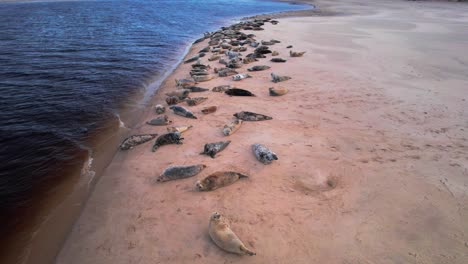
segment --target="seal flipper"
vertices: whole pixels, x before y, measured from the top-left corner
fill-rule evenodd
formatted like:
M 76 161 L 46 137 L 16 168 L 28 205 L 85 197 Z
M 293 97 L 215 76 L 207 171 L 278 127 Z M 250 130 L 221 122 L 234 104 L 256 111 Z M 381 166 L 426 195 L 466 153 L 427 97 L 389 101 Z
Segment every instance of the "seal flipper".
M 245 254 L 246 255 L 252 256 L 256 255 L 256 253 L 250 250 L 243 245 L 242 244 L 239 248 L 239 250 Z
M 272 156 L 274 160 L 278 160 L 278 158 L 276 154 L 273 154 Z

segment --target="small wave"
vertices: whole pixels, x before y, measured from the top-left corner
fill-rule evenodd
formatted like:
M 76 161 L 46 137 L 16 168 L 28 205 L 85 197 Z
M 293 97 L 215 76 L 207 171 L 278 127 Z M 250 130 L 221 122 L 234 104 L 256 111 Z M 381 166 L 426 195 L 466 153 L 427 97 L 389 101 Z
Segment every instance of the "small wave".
M 119 114 L 115 114 L 119 122 L 119 126 L 120 128 L 124 128 L 128 129 L 128 128 L 125 124 L 121 119 Z
M 83 164 L 83 166 L 81 170 L 81 176 L 84 177 L 88 177 L 88 182 L 87 184 L 89 188 L 92 182 L 96 174 L 91 168 L 92 168 L 93 160 L 92 153 L 93 153 L 91 149 L 89 149 L 88 152 L 88 157 Z

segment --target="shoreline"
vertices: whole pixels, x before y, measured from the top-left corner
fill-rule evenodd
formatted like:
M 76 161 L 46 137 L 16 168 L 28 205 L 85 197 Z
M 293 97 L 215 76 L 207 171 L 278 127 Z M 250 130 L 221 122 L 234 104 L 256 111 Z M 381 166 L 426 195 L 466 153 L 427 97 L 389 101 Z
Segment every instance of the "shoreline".
M 354 35 L 342 35 L 336 28 L 331 39 L 315 39 L 312 45 L 287 35 L 308 49 L 307 55 L 319 61 L 300 65 L 317 76 L 320 81 L 310 78 L 304 70 L 290 82 L 292 93 L 284 99 L 293 101 L 292 105 L 277 101 L 264 95 L 268 78 L 264 76 L 234 84 L 260 94 L 266 105 L 209 94 L 209 102 L 201 106 L 230 101 L 276 115 L 272 123 L 258 124 L 264 133 L 260 134 L 252 127 L 244 126 L 232 137 L 234 141 L 269 139 L 275 150 L 295 149 L 301 156 L 288 152 L 295 159 L 280 154 L 280 162 L 264 168 L 251 160 L 251 156 L 244 153 L 248 143 L 241 143 L 242 147 L 229 146 L 230 154 L 224 152 L 214 161 L 195 156 L 208 135 L 222 140 L 215 131 L 236 107 L 224 104 L 217 114 L 205 116 L 200 120 L 192 121 L 168 114 L 178 124 L 194 124 L 194 130 L 187 132 L 186 144 L 179 146 L 168 146 L 160 150 L 160 156 L 148 153 L 149 143 L 137 147 L 129 152 L 117 154 L 98 184 L 57 259 L 58 264 L 80 259 L 84 263 L 115 263 L 162 261 L 194 261 L 198 263 L 214 262 L 229 259 L 236 262 L 254 262 L 260 258 L 268 259 L 266 252 L 278 254 L 277 262 L 295 259 L 297 263 L 306 263 L 311 259 L 323 261 L 330 258 L 332 264 L 349 257 L 357 261 L 377 259 L 382 255 L 391 260 L 413 261 L 413 255 L 403 252 L 408 248 L 424 259 L 446 263 L 428 248 L 422 247 L 428 240 L 421 238 L 416 241 L 403 239 L 387 227 L 397 227 L 398 219 L 388 214 L 399 210 L 385 203 L 395 199 L 402 208 L 415 211 L 415 206 L 431 207 L 423 201 L 416 205 L 412 203 L 416 195 L 430 194 L 449 211 L 462 210 L 461 220 L 466 210 L 451 202 L 450 193 L 464 204 L 463 187 L 455 191 L 455 183 L 444 184 L 451 191 L 438 193 L 437 176 L 423 169 L 425 165 L 437 166 L 430 160 L 431 150 L 425 149 L 429 154 L 419 151 L 423 146 L 444 140 L 432 134 L 434 138 L 414 139 L 417 130 L 401 116 L 399 123 L 407 129 L 402 132 L 392 126 L 398 113 L 390 108 L 380 110 L 390 102 L 412 113 L 416 110 L 409 104 L 397 103 L 395 91 L 389 90 L 393 80 L 357 62 L 353 71 L 345 68 L 355 64 L 353 52 L 366 56 L 361 46 L 369 49 L 378 47 L 368 43 L 365 34 L 351 31 Z M 232 167 L 229 154 L 255 174 L 251 183 L 240 183 L 212 194 L 198 195 L 191 190 L 191 179 L 162 185 L 150 186 L 149 179 L 176 160 L 182 163 L 206 162 L 215 168 Z M 263 249 L 263 254 L 250 259 L 237 257 L 220 251 L 203 233 L 207 215 L 214 208 L 223 209 L 234 221 L 234 227 L 254 249 Z M 454 233 L 463 236 L 464 225 L 459 218 L 451 214 L 457 220 L 450 226 L 437 208 L 436 212 L 415 212 L 410 216 L 424 223 L 408 221 L 405 232 L 430 230 L 429 223 L 424 222 L 426 218 L 436 218 Z M 163 104 L 163 92 L 174 89 L 173 79 L 186 77 L 190 65 L 180 64 L 163 82 L 138 120 L 140 124 L 154 115 L 150 105 Z M 257 34 L 264 36 L 286 35 L 282 23 L 297 26 L 304 20 L 297 18 L 281 20 L 279 31 L 272 27 Z M 349 23 L 369 34 L 378 34 L 355 17 L 336 18 L 337 23 Z M 394 252 L 386 254 L 384 245 L 371 232 L 386 236 L 394 243 L 404 243 L 404 249 L 393 248 Z M 374 4 L 383 10 L 398 13 L 398 8 L 407 3 L 391 3 L 385 2 L 368 4 L 364 10 L 371 10 Z M 443 249 L 436 251 L 444 254 L 449 243 L 454 249 L 450 252 L 463 261 L 460 251 L 464 245 L 444 237 L 447 246 L 436 244 Z M 401 86 L 410 89 L 405 74 L 378 62 L 381 58 L 373 54 L 372 62 L 402 77 Z M 412 21 L 389 27 L 382 18 L 377 25 L 387 30 L 410 30 Z M 313 23 L 320 18 L 306 20 L 317 27 L 322 37 L 328 36 L 327 28 Z M 191 46 L 186 58 L 193 55 L 207 43 L 203 42 Z M 464 186 L 460 171 L 456 170 L 450 180 Z M 265 243 L 265 236 L 284 246 L 281 250 Z M 218 79 L 199 86 L 210 88 L 224 81 Z M 302 233 L 323 237 L 323 243 L 315 242 Z M 274 67 L 286 72 L 299 69 L 294 63 L 291 70 L 275 63 Z M 372 116 L 376 110 L 389 124 L 381 124 L 378 118 Z M 362 256 L 368 248 L 374 248 L 378 244 L 377 253 Z M 386 175 L 406 175 L 404 179 L 393 181 Z M 285 130 L 295 136 L 300 142 L 290 142 Z M 312 172 L 302 164 L 308 164 L 309 159 L 314 161 Z M 269 106 L 268 102 L 274 102 L 283 112 L 279 112 Z M 380 181 L 389 189 L 378 188 L 372 185 Z M 397 191 L 409 186 L 412 192 L 402 194 Z M 424 171 L 427 180 L 421 181 L 418 171 Z M 134 130 L 135 134 L 148 130 L 143 126 Z M 322 185 L 329 180 L 333 182 L 332 189 Z M 312 179 L 304 178 L 300 173 L 313 174 Z M 293 225 L 300 229 L 293 233 L 288 227 Z M 211 129 L 201 126 L 200 122 L 207 122 Z M 329 48 L 331 52 L 316 43 L 322 42 Z M 457 151 L 466 152 L 461 142 Z M 371 112 L 370 116 L 363 118 L 363 111 Z M 302 259 L 290 252 L 305 254 Z M 391 62 L 400 65 L 399 56 Z M 372 150 L 374 145 L 383 145 L 380 149 Z M 274 207 L 269 206 L 265 201 L 275 202 Z M 355 14 L 359 8 L 355 8 L 348 13 Z M 292 171 L 291 179 L 283 177 Z M 385 50 L 378 50 L 378 55 L 385 54 Z M 298 91 L 308 96 L 304 100 Z M 338 234 L 342 240 L 332 240 Z M 455 107 L 461 107 L 463 103 L 457 102 Z M 170 230 L 184 230 L 175 234 Z M 376 75 L 384 81 L 378 83 Z M 397 51 L 405 54 L 406 50 L 401 49 Z M 372 218 L 372 224 L 364 223 Z M 442 230 L 434 230 L 441 236 Z M 114 252 L 126 252 L 114 256 Z M 298 119 L 289 119 L 290 114 Z M 314 223 L 306 222 L 311 217 Z M 324 58 L 330 58 L 327 65 Z M 418 119 L 414 113 L 411 118 Z M 359 233 L 362 225 L 365 229 Z

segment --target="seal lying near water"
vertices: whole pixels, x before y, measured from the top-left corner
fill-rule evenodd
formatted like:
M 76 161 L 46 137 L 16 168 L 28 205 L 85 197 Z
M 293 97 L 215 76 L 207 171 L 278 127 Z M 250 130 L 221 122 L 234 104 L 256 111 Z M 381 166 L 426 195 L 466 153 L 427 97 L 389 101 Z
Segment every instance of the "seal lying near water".
M 272 96 L 280 96 L 284 95 L 289 92 L 289 90 L 285 88 L 276 88 L 270 87 L 269 90 L 269 95 Z
M 206 169 L 206 165 L 202 164 L 197 164 L 199 165 L 177 166 L 170 166 L 166 168 L 156 180 L 158 182 L 164 182 L 174 180 L 187 178 L 192 177 L 196 175 L 201 172 L 205 167 Z
M 303 52 L 293 52 L 291 49 L 290 51 L 290 56 L 293 57 L 299 57 L 303 56 L 306 52 L 305 51 Z
M 202 154 L 204 154 L 210 156 L 211 158 L 215 158 L 216 154 L 220 152 L 226 148 L 230 143 L 232 141 L 222 141 L 218 142 L 205 144 L 203 152 L 199 153 Z
M 241 255 L 246 255 L 253 256 L 257 254 L 246 247 L 243 243 L 231 229 L 228 220 L 218 212 L 214 212 L 210 218 L 209 227 L 208 231 L 211 238 L 215 244 L 224 250 L 233 253 Z
M 191 106 L 195 106 L 202 103 L 208 99 L 207 97 L 195 97 L 193 98 L 189 98 L 185 99 L 185 100 L 187 104 L 187 105 Z
M 154 152 L 161 146 L 171 144 L 182 144 L 182 140 L 185 138 L 181 138 L 181 133 L 177 132 L 171 132 L 162 135 L 157 138 L 152 148 L 152 152 Z
M 151 120 L 146 122 L 146 124 L 156 126 L 160 126 L 167 125 L 172 123 L 172 121 L 168 120 L 168 116 L 167 115 L 163 115 Z
M 191 92 L 204 92 L 209 90 L 210 89 L 194 86 L 191 86 L 184 88 L 188 90 Z
M 194 126 L 190 125 L 188 126 L 179 126 L 167 127 L 167 131 L 170 132 L 178 132 L 182 133 L 187 131 L 188 130 Z
M 181 99 L 183 99 L 187 97 L 189 95 L 190 91 L 191 90 L 185 89 L 177 89 L 177 90 L 166 93 L 165 95 L 171 97 L 171 96 L 175 96 Z
M 210 191 L 223 187 L 227 186 L 235 182 L 241 178 L 247 178 L 248 176 L 237 172 L 229 171 L 226 171 L 222 172 L 216 172 L 196 182 L 196 189 L 200 191 Z
M 270 120 L 274 118 L 264 115 L 246 111 L 242 111 L 238 113 L 236 113 L 233 115 L 235 117 L 244 121 L 257 121 Z
M 237 88 L 231 88 L 227 90 L 226 89 L 225 94 L 232 96 L 255 96 L 254 94 L 249 91 L 243 89 Z
M 197 82 L 203 82 L 212 80 L 214 77 L 210 74 L 208 75 L 193 75 L 192 78 Z
M 264 164 L 271 164 L 273 160 L 278 160 L 278 159 L 277 155 L 265 146 L 260 144 L 253 144 L 252 147 L 254 154 L 258 160 Z
M 223 129 L 223 133 L 225 136 L 229 136 L 231 135 L 239 129 L 242 123 L 242 120 L 237 119 L 233 121 L 232 121 L 224 126 Z
M 177 87 L 182 88 L 186 88 L 184 87 L 195 85 L 195 81 L 190 79 L 175 79 L 176 85 Z
M 166 108 L 163 106 L 159 104 L 155 106 L 155 110 L 156 114 L 163 114 L 165 112 Z
M 127 138 L 123 141 L 119 147 L 122 150 L 127 150 L 131 149 L 136 146 L 147 142 L 155 138 L 158 134 L 143 134 L 139 135 L 133 135 Z
M 276 83 L 284 81 L 291 79 L 291 77 L 287 76 L 283 76 L 277 75 L 273 73 L 271 73 L 272 80 L 275 84 Z
M 165 99 L 165 100 L 168 105 L 174 105 L 180 102 L 181 101 L 178 97 L 174 96 L 170 96 Z
M 178 115 L 189 118 L 193 119 L 197 119 L 197 118 L 192 112 L 185 108 L 181 106 L 175 105 L 168 107 L 177 115 Z

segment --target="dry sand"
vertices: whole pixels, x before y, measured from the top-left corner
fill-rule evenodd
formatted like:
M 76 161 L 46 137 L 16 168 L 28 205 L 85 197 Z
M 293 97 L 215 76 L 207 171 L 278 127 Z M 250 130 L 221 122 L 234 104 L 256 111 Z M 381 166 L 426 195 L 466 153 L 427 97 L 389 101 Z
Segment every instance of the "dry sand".
M 194 128 L 185 134 L 185 144 L 164 146 L 152 154 L 150 143 L 117 154 L 98 183 L 57 259 L 57 263 L 69 264 L 80 263 L 370 263 L 468 263 L 468 51 L 468 6 L 463 4 L 392 1 L 362 1 L 326 2 L 326 7 L 337 12 L 347 11 L 348 15 L 292 18 L 281 19 L 278 25 L 267 25 L 265 31 L 255 32 L 257 39 L 278 39 L 283 42 L 273 46 L 288 62 L 274 64 L 265 59 L 255 64 L 270 64 L 271 70 L 253 73 L 253 78 L 234 83 L 226 76 L 199 85 L 208 88 L 227 83 L 250 90 L 258 97 L 230 97 L 221 93 L 205 92 L 197 95 L 210 97 L 206 103 L 190 108 L 200 117 L 196 121 L 168 113 L 176 125 L 192 124 Z M 232 228 L 246 244 L 257 252 L 255 257 L 239 256 L 221 251 L 210 239 L 207 232 L 209 216 L 214 211 L 223 212 L 232 222 Z M 244 123 L 240 130 L 228 138 L 233 142 L 215 159 L 199 155 L 205 143 L 224 140 L 220 128 L 241 109 L 267 114 L 275 118 L 270 121 Z M 213 171 L 234 169 L 250 174 L 251 178 L 212 192 L 202 193 L 193 190 L 196 179 Z M 205 163 L 209 167 L 196 177 L 162 184 L 150 183 L 168 165 Z M 250 148 L 252 143 L 264 143 L 278 154 L 279 160 L 270 165 L 263 165 L 254 158 Z M 187 77 L 191 65 L 185 64 L 178 68 L 153 99 L 154 104 L 164 102 L 164 93 L 175 89 L 173 79 Z M 143 123 L 156 115 L 149 108 L 133 133 L 164 132 L 166 127 L 150 127 Z M 268 87 L 290 88 L 290 93 L 282 97 L 268 97 Z M 291 80 L 277 84 L 270 82 L 270 72 L 292 76 Z M 308 51 L 303 58 L 289 58 L 286 47 L 290 43 L 295 51 Z M 219 105 L 217 113 L 206 115 L 199 113 L 201 107 Z M 189 57 L 207 44 L 194 45 Z

